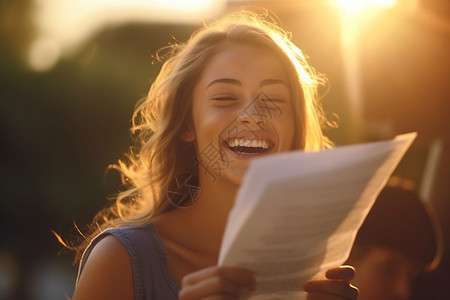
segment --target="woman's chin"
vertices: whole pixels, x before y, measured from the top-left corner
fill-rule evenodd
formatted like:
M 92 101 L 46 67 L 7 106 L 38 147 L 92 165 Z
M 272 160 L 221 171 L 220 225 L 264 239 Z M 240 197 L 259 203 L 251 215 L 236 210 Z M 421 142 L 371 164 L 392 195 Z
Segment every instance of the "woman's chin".
M 238 165 L 233 165 L 223 171 L 222 177 L 228 179 L 230 182 L 235 184 L 239 186 L 243 183 L 244 178 L 247 171 L 248 170 L 249 162 L 247 161 L 248 162 L 241 163 Z

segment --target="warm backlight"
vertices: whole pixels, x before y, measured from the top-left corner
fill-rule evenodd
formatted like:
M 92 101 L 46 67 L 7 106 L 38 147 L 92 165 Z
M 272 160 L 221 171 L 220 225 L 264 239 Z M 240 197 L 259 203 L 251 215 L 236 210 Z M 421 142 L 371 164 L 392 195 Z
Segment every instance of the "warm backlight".
M 388 8 L 393 6 L 397 4 L 397 0 L 337 0 L 338 3 L 343 13 L 349 15 L 362 12 L 369 9 L 384 8 Z

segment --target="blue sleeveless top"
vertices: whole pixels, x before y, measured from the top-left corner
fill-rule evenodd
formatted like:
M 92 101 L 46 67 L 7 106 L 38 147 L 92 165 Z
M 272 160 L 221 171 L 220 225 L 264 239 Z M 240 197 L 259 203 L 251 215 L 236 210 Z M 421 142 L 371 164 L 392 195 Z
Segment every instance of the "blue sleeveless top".
M 94 246 L 105 236 L 111 234 L 120 240 L 125 246 L 131 258 L 133 276 L 135 300 L 177 300 L 180 288 L 169 272 L 167 264 L 167 254 L 156 227 L 151 222 L 145 225 L 133 227 L 131 226 L 109 229 L 96 236 L 84 252 L 79 268 L 78 279 Z

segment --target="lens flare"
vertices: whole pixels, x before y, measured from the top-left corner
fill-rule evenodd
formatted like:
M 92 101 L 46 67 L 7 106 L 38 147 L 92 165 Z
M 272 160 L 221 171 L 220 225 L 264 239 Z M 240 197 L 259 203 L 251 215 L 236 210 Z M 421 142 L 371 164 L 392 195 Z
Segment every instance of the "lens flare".
M 336 0 L 339 6 L 343 13 L 343 14 L 350 15 L 354 14 L 359 13 L 368 9 L 381 8 L 388 8 L 392 7 L 397 4 L 397 0 Z

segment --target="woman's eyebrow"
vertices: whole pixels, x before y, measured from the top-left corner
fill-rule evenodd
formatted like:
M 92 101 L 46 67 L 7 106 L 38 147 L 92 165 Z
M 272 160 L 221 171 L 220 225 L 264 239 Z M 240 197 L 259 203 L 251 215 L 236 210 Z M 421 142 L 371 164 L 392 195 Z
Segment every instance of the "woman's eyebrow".
M 220 78 L 212 81 L 208 84 L 206 88 L 208 88 L 214 84 L 220 83 L 224 83 L 229 84 L 236 85 L 240 86 L 242 82 L 236 79 L 230 78 Z
M 285 81 L 278 79 L 269 78 L 264 80 L 260 83 L 260 87 L 266 86 L 268 85 L 279 84 L 286 85 L 284 86 L 289 87 L 287 83 Z
M 240 86 L 241 85 L 241 81 L 236 79 L 230 78 L 220 78 L 212 81 L 208 84 L 206 88 L 208 88 L 213 85 L 219 83 L 223 83 Z M 284 85 L 287 87 L 289 87 L 287 83 L 284 81 L 279 79 L 269 78 L 262 81 L 259 86 L 261 87 L 269 85 L 280 84 Z

